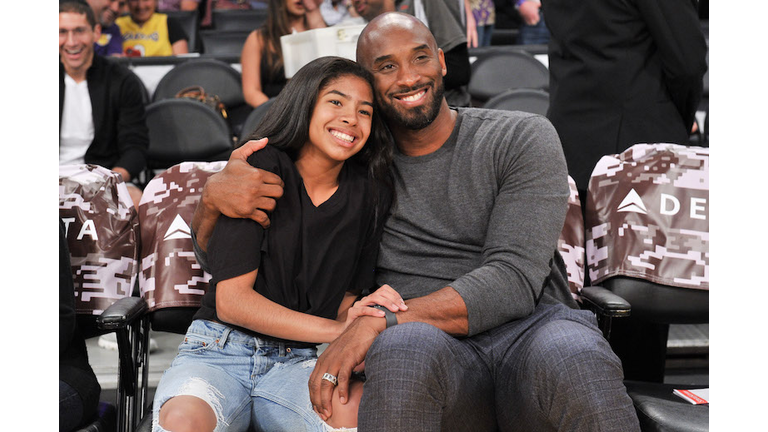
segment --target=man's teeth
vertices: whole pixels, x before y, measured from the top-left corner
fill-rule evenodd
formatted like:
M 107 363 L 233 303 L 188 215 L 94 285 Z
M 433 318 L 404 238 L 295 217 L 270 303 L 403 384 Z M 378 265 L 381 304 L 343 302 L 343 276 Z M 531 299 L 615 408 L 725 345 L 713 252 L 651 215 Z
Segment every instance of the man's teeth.
M 408 102 L 410 102 L 415 101 L 419 99 L 424 95 L 425 91 L 423 91 L 414 95 L 401 98 L 401 100 Z
M 348 142 L 352 142 L 354 139 L 354 137 L 350 135 L 346 134 L 342 132 L 333 130 L 331 133 L 335 137 Z
M 69 49 L 65 51 L 69 54 L 79 54 L 82 50 L 82 46 L 81 48 L 74 50 Z

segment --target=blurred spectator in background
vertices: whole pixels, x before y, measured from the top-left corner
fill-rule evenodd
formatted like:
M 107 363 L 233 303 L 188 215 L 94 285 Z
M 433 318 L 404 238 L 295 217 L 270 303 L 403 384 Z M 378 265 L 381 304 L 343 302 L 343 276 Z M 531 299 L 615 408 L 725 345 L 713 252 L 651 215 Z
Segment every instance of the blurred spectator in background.
M 60 69 L 59 134 L 60 138 L 59 161 L 60 165 L 89 163 L 102 166 L 121 174 L 137 207 L 142 191 L 130 182 L 146 167 L 146 154 L 148 147 L 148 131 L 146 126 L 142 84 L 137 76 L 125 67 L 94 54 L 94 41 L 100 37 L 100 27 L 96 22 L 91 8 L 83 2 L 72 1 L 60 3 Z
M 544 20 L 544 16 L 541 12 L 541 0 L 516 0 L 515 4 L 522 21 L 519 28 L 519 35 L 517 39 L 517 44 L 523 45 L 538 44 L 547 44 L 550 38 L 549 31 Z
M 707 69 L 707 46 L 694 3 L 689 0 L 648 0 L 636 4 L 618 0 L 545 0 L 543 7 L 551 35 L 549 47 L 550 105 L 548 116 L 560 135 L 570 174 L 584 199 L 592 169 L 603 155 L 619 153 L 638 143 L 673 143 L 688 145 L 697 107 L 703 92 L 703 76 Z
M 364 24 L 365 22 L 354 9 L 354 5 L 352 4 L 352 0 L 323 0 L 319 7 L 322 16 L 325 22 L 329 26 L 331 26 L 342 23 L 349 24 Z
M 471 71 L 467 41 L 465 20 L 463 19 L 464 1 L 448 0 L 353 0 L 356 12 L 366 20 L 370 21 L 377 16 L 386 12 L 400 12 L 415 16 L 429 28 L 440 48 L 444 52 L 447 69 L 447 74 L 443 77 L 445 89 L 445 97 L 450 106 L 470 106 L 471 99 L 466 87 L 469 82 Z
M 476 24 L 477 37 L 478 39 L 477 46 L 490 46 L 491 42 L 492 34 L 495 22 L 495 6 L 493 0 L 470 0 L 472 14 Z
M 122 45 L 123 41 L 120 29 L 115 23 L 116 18 L 119 16 L 121 8 L 125 4 L 125 0 L 87 0 L 87 2 L 92 9 L 97 20 L 101 27 L 101 36 L 95 43 L 95 54 L 105 56 L 113 55 L 122 57 L 123 51 Z
M 315 0 L 268 0 L 269 18 L 262 27 L 250 33 L 243 46 L 241 54 L 242 85 L 245 101 L 253 107 L 257 107 L 271 98 L 277 96 L 286 83 L 280 36 L 326 26 Z
M 211 2 L 213 9 L 232 10 L 230 9 L 245 10 L 252 9 L 251 0 L 211 0 Z
M 127 0 L 130 15 L 117 18 L 116 23 L 120 28 L 123 39 L 123 51 L 126 56 L 139 57 L 166 56 L 185 54 L 189 53 L 188 37 L 178 21 L 162 13 L 157 12 L 157 0 Z
M 200 0 L 158 0 L 157 10 L 162 12 L 169 11 L 189 11 L 198 10 Z

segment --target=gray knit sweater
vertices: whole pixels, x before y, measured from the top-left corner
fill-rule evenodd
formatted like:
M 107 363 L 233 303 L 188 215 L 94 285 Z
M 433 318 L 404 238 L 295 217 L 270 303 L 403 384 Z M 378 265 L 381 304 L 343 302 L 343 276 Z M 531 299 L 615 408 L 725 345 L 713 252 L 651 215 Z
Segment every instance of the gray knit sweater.
M 459 110 L 456 124 L 451 136 L 439 150 L 425 156 L 409 157 L 397 152 L 394 159 L 396 203 L 385 226 L 378 265 L 377 283 L 388 283 L 406 299 L 425 295 L 450 285 L 461 295 L 468 309 L 470 336 L 530 314 L 538 301 L 561 302 L 577 308 L 569 292 L 564 266 L 556 251 L 557 240 L 564 223 L 569 192 L 566 165 L 557 133 L 546 118 L 532 114 L 467 108 Z

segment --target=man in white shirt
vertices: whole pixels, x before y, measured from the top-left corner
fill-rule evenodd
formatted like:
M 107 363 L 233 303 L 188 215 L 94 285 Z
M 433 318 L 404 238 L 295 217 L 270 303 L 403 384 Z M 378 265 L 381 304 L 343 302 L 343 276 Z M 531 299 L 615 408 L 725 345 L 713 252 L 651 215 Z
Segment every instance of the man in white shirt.
M 142 191 L 130 182 L 146 167 L 146 154 L 148 146 L 148 132 L 146 127 L 142 84 L 136 76 L 126 68 L 94 54 L 94 42 L 100 38 L 101 30 L 90 7 L 84 2 L 73 1 L 60 3 L 60 164 L 73 164 L 86 163 L 100 165 L 119 173 L 127 184 L 137 206 Z

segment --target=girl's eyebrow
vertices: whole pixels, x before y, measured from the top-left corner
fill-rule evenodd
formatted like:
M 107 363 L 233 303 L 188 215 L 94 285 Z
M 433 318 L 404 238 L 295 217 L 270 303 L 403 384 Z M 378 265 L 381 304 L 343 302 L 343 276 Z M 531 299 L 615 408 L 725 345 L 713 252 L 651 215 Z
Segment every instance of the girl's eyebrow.
M 325 93 L 327 94 L 336 94 L 346 99 L 350 99 L 350 97 L 340 91 L 333 89 L 332 89 Z M 365 105 L 373 106 L 372 102 L 366 101 L 365 101 L 360 102 Z

